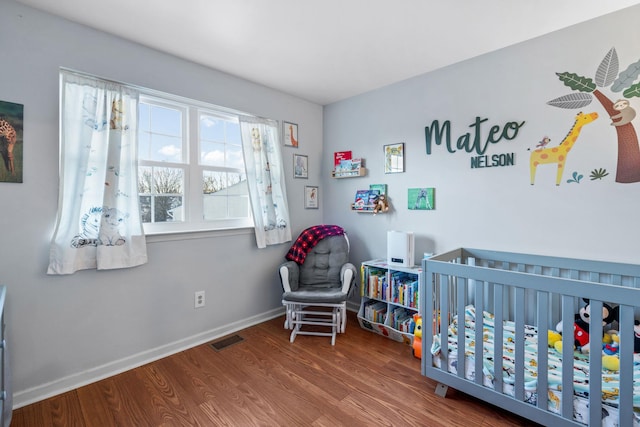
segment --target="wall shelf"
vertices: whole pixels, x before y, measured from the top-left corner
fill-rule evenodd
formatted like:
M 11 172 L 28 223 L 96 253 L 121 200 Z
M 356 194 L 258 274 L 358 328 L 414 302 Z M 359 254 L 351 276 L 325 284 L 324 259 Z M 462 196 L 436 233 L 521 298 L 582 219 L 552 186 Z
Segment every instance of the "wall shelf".
M 344 171 L 335 171 L 337 170 L 332 171 L 332 177 L 337 178 L 349 178 L 360 177 L 365 176 L 367 171 L 365 167 L 361 167 L 359 168 L 354 170 Z
M 350 206 L 351 211 L 357 212 L 360 213 L 374 213 L 375 205 L 366 205 L 361 209 L 357 209 L 355 208 L 355 204 L 352 203 Z M 376 213 L 387 213 L 384 211 L 380 211 Z

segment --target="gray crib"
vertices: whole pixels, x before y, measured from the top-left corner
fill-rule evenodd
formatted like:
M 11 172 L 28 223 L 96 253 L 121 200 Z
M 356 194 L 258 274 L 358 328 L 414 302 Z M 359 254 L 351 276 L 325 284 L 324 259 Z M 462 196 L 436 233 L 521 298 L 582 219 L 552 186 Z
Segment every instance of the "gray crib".
M 542 424 L 555 426 L 606 425 L 632 426 L 640 424 L 634 405 L 640 407 L 640 355 L 634 355 L 634 322 L 640 306 L 640 266 L 636 265 L 460 248 L 422 261 L 423 270 L 420 305 L 423 309 L 423 331 L 422 374 L 438 382 L 435 392 L 444 397 L 449 386 Z M 602 303 L 619 307 L 619 323 L 612 324 L 619 332 L 620 342 L 617 351 L 620 369 L 616 372 L 603 369 L 602 337 L 605 332 L 602 325 Z M 590 334 L 590 353 L 584 356 L 574 352 L 574 315 L 584 303 L 583 298 L 589 299 L 591 311 Z M 554 330 L 560 321 L 562 336 L 562 351 L 549 347 L 548 330 Z

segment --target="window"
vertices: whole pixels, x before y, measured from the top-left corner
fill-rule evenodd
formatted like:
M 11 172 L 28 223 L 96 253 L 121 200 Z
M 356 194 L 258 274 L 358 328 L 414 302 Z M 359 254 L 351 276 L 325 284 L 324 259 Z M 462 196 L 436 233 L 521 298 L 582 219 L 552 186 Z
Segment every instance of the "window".
M 145 232 L 150 233 L 223 229 L 253 226 L 242 148 L 239 120 L 237 115 L 192 101 L 154 94 L 145 94 L 140 97 L 138 131 L 138 189 Z

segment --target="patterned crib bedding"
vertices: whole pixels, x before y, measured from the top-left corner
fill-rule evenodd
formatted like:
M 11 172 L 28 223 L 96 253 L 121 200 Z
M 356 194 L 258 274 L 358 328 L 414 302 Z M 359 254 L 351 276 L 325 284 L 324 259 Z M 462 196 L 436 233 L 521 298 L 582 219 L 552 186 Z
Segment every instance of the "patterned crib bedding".
M 574 394 L 574 416 L 577 421 L 588 423 L 588 379 L 589 371 L 588 356 L 575 351 L 573 372 Z M 537 327 L 525 325 L 525 371 L 524 376 L 526 401 L 535 405 L 538 399 L 537 382 Z M 617 408 L 619 400 L 619 379 L 618 372 L 603 369 L 602 385 L 603 409 L 603 426 L 617 426 Z M 515 323 L 505 320 L 503 328 L 504 334 L 503 343 L 503 393 L 514 396 L 515 341 Z M 550 411 L 560 413 L 561 405 L 562 365 L 561 354 L 553 348 L 548 348 L 548 407 Z M 493 379 L 495 375 L 493 362 L 494 322 L 494 315 L 485 311 L 483 315 L 483 385 L 493 388 Z M 470 380 L 475 380 L 474 348 L 476 315 L 475 307 L 471 305 L 465 308 L 465 355 L 467 359 L 465 366 L 465 377 Z M 457 373 L 457 333 L 459 325 L 458 316 L 454 316 L 448 328 L 448 372 Z M 635 355 L 634 360 L 633 400 L 634 410 L 634 426 L 640 426 L 640 355 Z M 440 335 L 435 335 L 431 350 L 433 356 L 438 356 L 441 351 Z M 434 365 L 440 369 L 442 358 L 433 357 Z

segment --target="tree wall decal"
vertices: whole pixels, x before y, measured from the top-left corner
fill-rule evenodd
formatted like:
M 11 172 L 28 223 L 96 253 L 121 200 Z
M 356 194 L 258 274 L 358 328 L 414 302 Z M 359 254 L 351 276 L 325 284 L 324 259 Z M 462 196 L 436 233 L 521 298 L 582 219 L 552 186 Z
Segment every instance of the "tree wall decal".
M 631 121 L 635 116 L 635 111 L 630 105 L 628 99 L 620 99 L 614 102 L 599 89 L 611 86 L 610 90 L 615 93 L 621 92 L 625 98 L 640 97 L 640 83 L 634 83 L 640 75 L 640 60 L 628 66 L 626 70 L 619 73 L 619 63 L 616 49 L 612 48 L 605 56 L 596 71 L 594 79 L 567 72 L 556 73 L 562 83 L 578 93 L 571 93 L 552 100 L 546 104 L 560 108 L 573 109 L 581 108 L 591 103 L 594 96 L 604 108 L 612 120 L 611 124 L 616 131 L 618 140 L 618 153 L 616 177 L 615 182 L 626 183 L 640 182 L 640 151 L 637 134 Z

